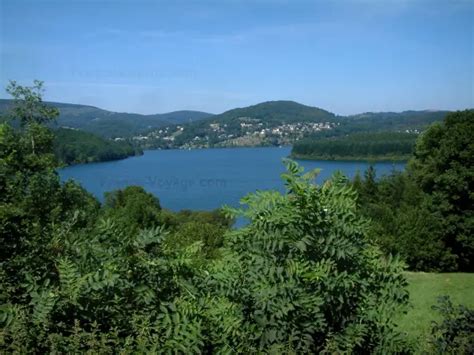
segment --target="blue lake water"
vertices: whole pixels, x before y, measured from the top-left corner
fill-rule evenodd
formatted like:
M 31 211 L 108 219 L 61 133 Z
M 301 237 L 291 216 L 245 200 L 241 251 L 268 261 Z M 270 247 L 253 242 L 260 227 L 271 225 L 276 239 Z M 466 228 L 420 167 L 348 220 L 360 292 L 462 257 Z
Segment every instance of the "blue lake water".
M 290 154 L 290 147 L 282 148 L 235 148 L 188 150 L 160 150 L 146 151 L 144 155 L 117 161 L 79 165 L 61 169 L 59 173 L 63 180 L 74 179 L 101 200 L 105 192 L 131 185 L 140 185 L 158 197 L 163 207 L 173 210 L 190 209 L 210 210 L 225 205 L 238 206 L 240 198 L 252 191 L 272 189 L 285 190 L 280 175 L 285 169 L 282 160 Z M 357 171 L 363 173 L 369 164 L 365 162 L 315 161 L 297 161 L 308 171 L 315 168 L 320 168 L 321 172 L 317 181 L 322 182 L 339 169 L 348 177 L 352 178 Z M 403 170 L 404 163 L 379 162 L 374 164 L 378 176 L 389 173 L 394 170 Z

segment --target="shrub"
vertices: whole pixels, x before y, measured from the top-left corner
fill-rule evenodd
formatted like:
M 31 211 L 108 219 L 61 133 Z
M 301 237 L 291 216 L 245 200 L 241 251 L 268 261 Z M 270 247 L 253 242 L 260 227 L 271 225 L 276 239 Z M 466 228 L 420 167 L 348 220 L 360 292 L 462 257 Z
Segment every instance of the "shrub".
M 220 306 L 213 307 L 211 322 L 220 328 L 212 342 L 217 349 L 241 352 L 368 352 L 401 351 L 406 346 L 395 330 L 390 318 L 408 299 L 401 264 L 397 259 L 385 258 L 367 239 L 367 224 L 358 214 L 353 191 L 342 176 L 336 175 L 322 186 L 310 184 L 312 174 L 301 175 L 302 170 L 293 162 L 288 162 L 288 171 L 283 177 L 287 186 L 287 194 L 283 195 L 277 192 L 257 192 L 242 199 L 248 209 L 233 212 L 250 219 L 250 225 L 226 235 L 227 248 L 222 258 L 213 263 L 205 284 L 205 289 L 218 296 Z
M 432 330 L 432 337 L 431 344 L 433 353 L 440 354 L 474 354 L 474 310 L 461 305 L 454 307 L 448 296 L 439 297 L 438 305 L 432 307 L 439 311 L 443 319 L 439 322 L 434 322 Z

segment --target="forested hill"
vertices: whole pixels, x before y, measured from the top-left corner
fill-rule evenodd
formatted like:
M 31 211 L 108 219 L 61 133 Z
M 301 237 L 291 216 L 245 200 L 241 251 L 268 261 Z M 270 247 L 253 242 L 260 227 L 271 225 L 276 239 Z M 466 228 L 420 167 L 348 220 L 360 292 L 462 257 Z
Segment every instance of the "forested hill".
M 310 137 L 331 137 L 351 134 L 357 132 L 409 132 L 418 133 L 434 122 L 443 120 L 448 111 L 416 111 L 368 113 L 350 116 L 339 116 L 320 108 L 303 105 L 292 101 L 271 101 L 247 107 L 234 109 L 197 122 L 150 131 L 147 135 L 139 137 L 141 144 L 148 148 L 200 148 L 215 147 L 291 145 L 300 140 Z
M 243 118 L 249 118 L 262 121 L 271 124 L 276 124 L 302 122 L 322 122 L 331 121 L 336 118 L 335 114 L 319 108 L 305 105 L 292 101 L 287 101 L 282 100 L 278 101 L 269 101 L 242 108 L 236 108 L 214 116 L 206 121 L 225 123 L 232 123 Z
M 160 127 L 192 122 L 212 116 L 212 114 L 198 111 L 178 111 L 160 114 L 146 115 L 131 113 L 121 113 L 104 110 L 93 106 L 51 102 L 45 103 L 59 109 L 60 115 L 55 124 L 61 127 L 66 127 L 75 128 L 90 132 L 107 138 L 124 137 L 129 137 Z M 0 99 L 0 115 L 4 114 L 8 111 L 12 100 Z
M 143 154 L 141 149 L 134 146 L 129 142 L 124 140 L 116 141 L 108 140 L 88 132 L 81 131 L 76 129 L 61 128 L 54 131 L 54 138 L 53 143 L 54 153 L 59 162 L 66 165 L 114 160 L 121 159 L 131 156 Z
M 236 108 L 200 121 L 178 126 L 170 126 L 165 129 L 150 131 L 142 141 L 149 148 L 200 148 L 226 146 L 257 146 L 286 145 L 290 144 L 296 139 L 315 130 L 326 129 L 336 125 L 338 120 L 336 115 L 320 108 L 303 105 L 292 101 L 270 101 L 242 108 Z
M 292 149 L 292 157 L 301 159 L 334 160 L 407 160 L 412 153 L 418 135 L 433 123 L 442 121 L 449 112 L 445 111 L 406 111 L 399 113 L 390 112 L 368 113 L 340 118 L 340 122 L 333 129 L 314 132 L 295 142 Z
M 394 112 L 369 112 L 350 116 L 340 117 L 340 123 L 335 131 L 330 132 L 326 132 L 330 136 L 360 132 L 400 131 L 405 131 L 420 132 L 425 129 L 434 122 L 441 122 L 450 111 L 436 110 L 428 110 L 412 111 Z
M 291 156 L 298 159 L 333 160 L 408 160 L 412 154 L 418 134 L 412 133 L 388 132 L 380 132 L 378 133 L 356 133 L 349 135 L 315 139 L 308 138 L 297 142 L 293 145 Z

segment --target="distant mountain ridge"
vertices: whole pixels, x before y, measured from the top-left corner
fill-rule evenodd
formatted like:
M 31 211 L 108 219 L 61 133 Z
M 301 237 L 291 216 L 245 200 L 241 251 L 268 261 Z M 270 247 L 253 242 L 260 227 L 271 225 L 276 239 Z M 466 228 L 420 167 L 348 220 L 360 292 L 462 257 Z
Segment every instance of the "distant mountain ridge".
M 347 116 L 337 115 L 324 109 L 286 100 L 264 102 L 245 107 L 235 108 L 216 115 L 198 111 L 178 111 L 160 114 L 145 115 L 133 113 L 123 113 L 113 112 L 87 105 L 47 102 L 59 108 L 60 116 L 56 125 L 60 127 L 76 128 L 108 138 L 122 137 L 129 138 L 135 137 L 140 140 L 140 144 L 147 148 L 184 148 L 222 146 L 286 145 L 304 137 L 313 136 L 333 136 L 344 135 L 357 132 L 394 131 L 405 131 L 416 132 L 437 121 L 441 121 L 449 111 L 430 110 L 394 112 L 368 112 Z M 6 111 L 11 100 L 0 99 L 0 114 Z
M 147 148 L 193 148 L 290 145 L 301 139 L 309 137 L 327 137 L 345 135 L 357 132 L 378 132 L 385 131 L 418 133 L 433 122 L 442 120 L 449 111 L 407 111 L 399 113 L 391 112 L 370 113 L 348 116 L 340 116 L 320 108 L 305 105 L 292 101 L 269 101 L 246 107 L 233 109 L 207 118 L 178 127 L 170 127 L 149 132 L 145 137 L 141 137 L 140 144 Z
M 75 128 L 94 133 L 107 138 L 123 137 L 127 137 L 142 133 L 155 128 L 171 125 L 189 123 L 209 117 L 213 115 L 205 112 L 185 110 L 159 114 L 145 115 L 133 113 L 122 113 L 109 111 L 92 106 L 86 105 L 52 102 L 45 102 L 46 104 L 57 107 L 60 111 L 60 115 L 57 121 L 57 126 L 64 127 Z M 0 114 L 5 113 L 11 104 L 12 100 L 4 99 L 0 99 Z
M 366 119 L 370 118 L 385 119 L 391 119 L 397 117 L 409 117 L 413 118 L 418 117 L 418 118 L 427 117 L 436 117 L 440 114 L 444 114 L 451 111 L 441 110 L 406 110 L 399 112 L 390 111 L 372 112 L 367 112 L 351 115 L 346 116 L 347 118 L 352 119 Z

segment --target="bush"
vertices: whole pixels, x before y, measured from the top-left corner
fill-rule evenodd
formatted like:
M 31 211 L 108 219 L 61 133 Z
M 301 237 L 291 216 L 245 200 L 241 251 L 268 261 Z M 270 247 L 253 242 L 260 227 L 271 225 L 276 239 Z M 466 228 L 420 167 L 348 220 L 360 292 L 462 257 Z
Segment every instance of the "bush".
M 121 225 L 121 228 L 129 230 L 132 235 L 139 229 L 150 228 L 159 225 L 161 206 L 158 198 L 152 194 L 147 192 L 140 186 L 129 186 L 123 189 L 105 193 L 104 212 L 104 217 L 112 219 Z
M 248 208 L 242 211 L 232 211 L 241 214 L 251 221 L 249 225 L 226 235 L 227 248 L 220 259 L 213 263 L 204 288 L 218 297 L 220 306 L 214 308 L 210 322 L 219 327 L 212 342 L 215 348 L 240 352 L 313 352 L 367 352 L 402 351 L 406 345 L 396 333 L 390 319 L 398 308 L 407 302 L 408 296 L 404 288 L 406 283 L 402 273 L 402 265 L 396 259 L 386 258 L 367 239 L 367 223 L 358 216 L 354 193 L 342 176 L 336 176 L 321 187 L 310 183 L 311 174 L 301 175 L 301 169 L 290 161 L 287 173 L 283 175 L 288 191 L 285 195 L 275 192 L 258 192 L 242 199 Z
M 441 322 L 434 322 L 432 330 L 432 337 L 431 344 L 433 353 L 440 354 L 474 354 L 474 310 L 464 307 L 462 305 L 455 307 L 450 300 L 448 296 L 439 298 L 438 305 L 432 307 L 439 311 L 443 318 Z

